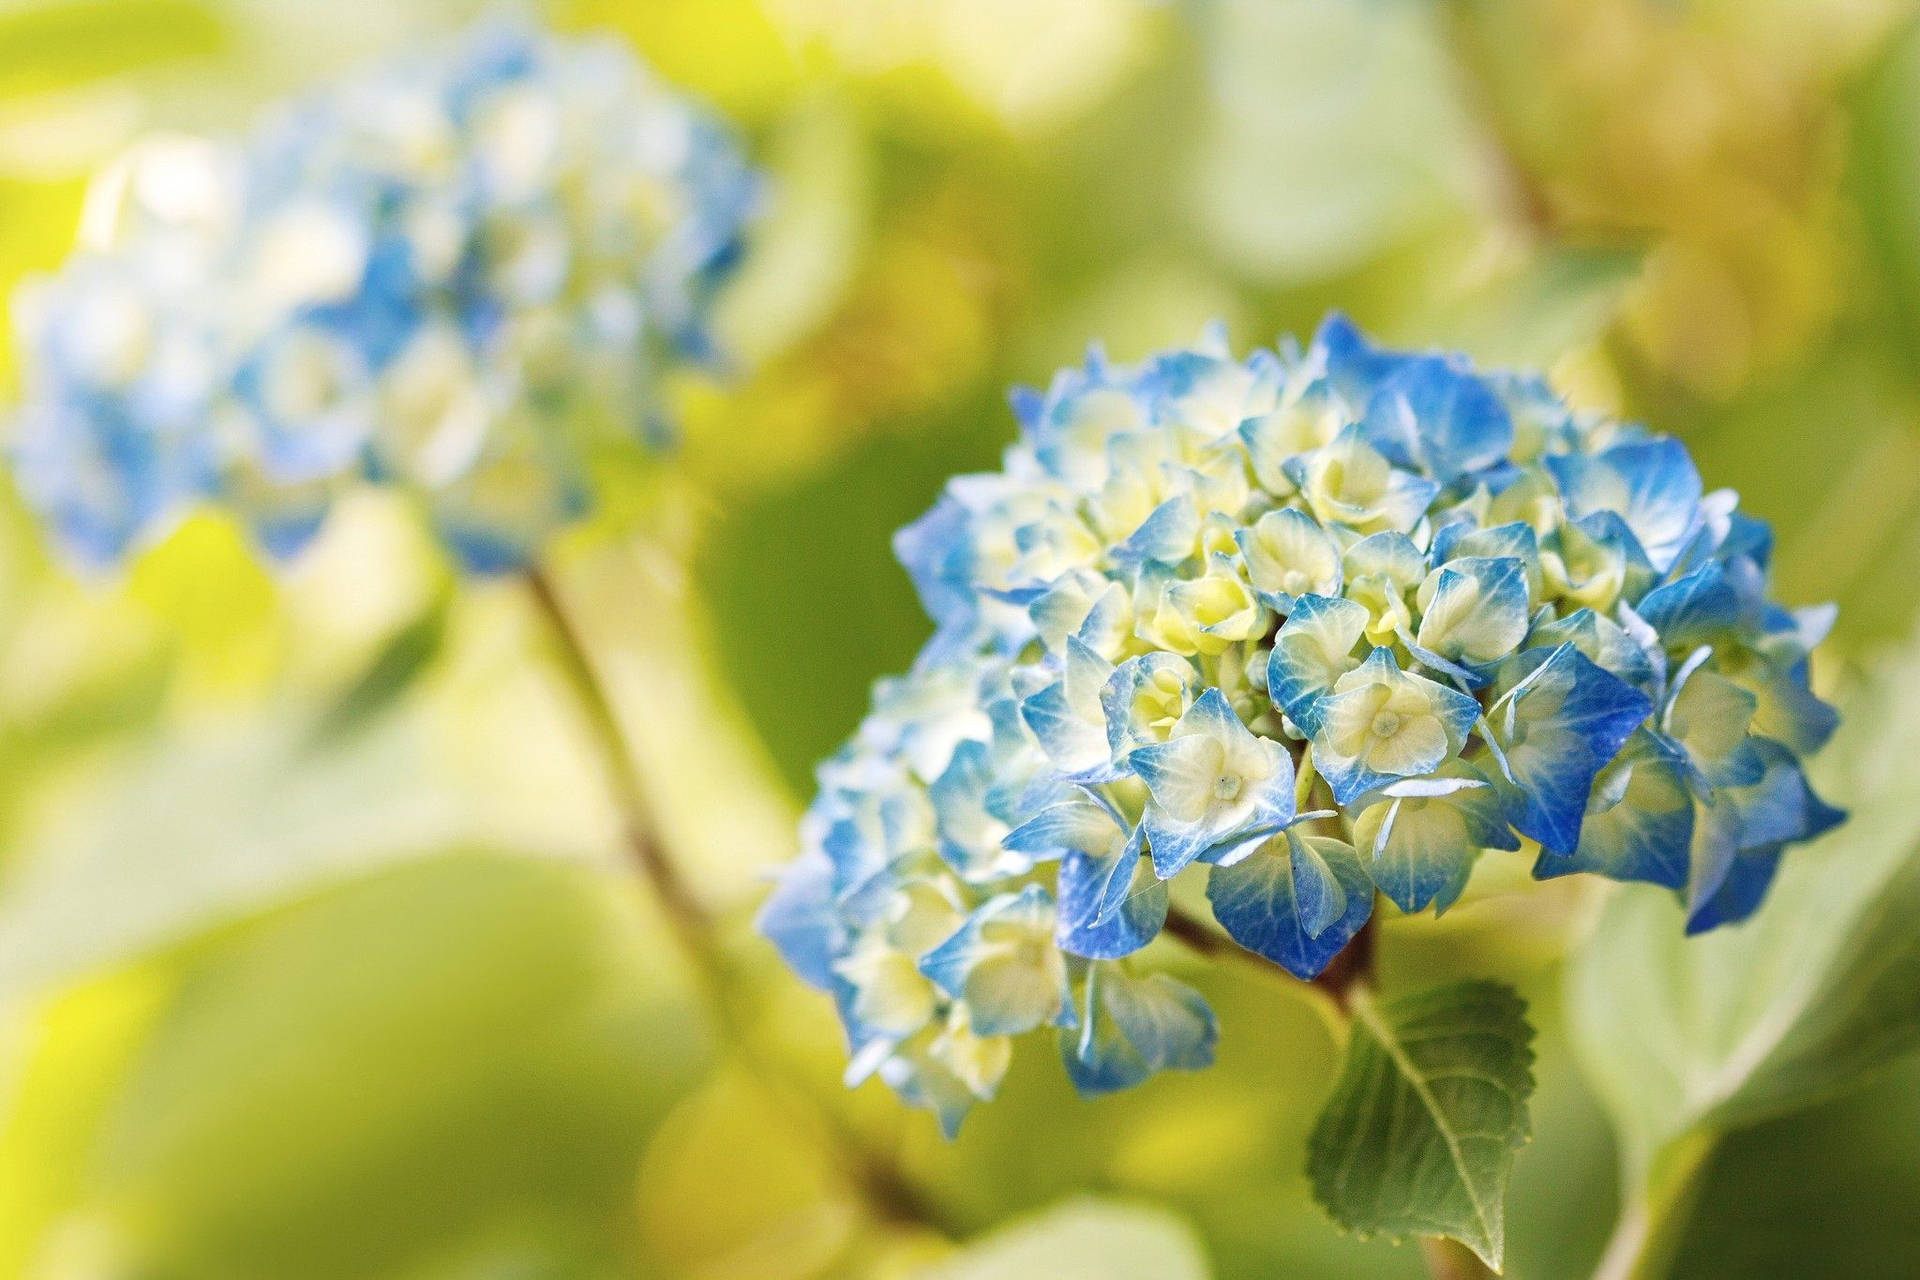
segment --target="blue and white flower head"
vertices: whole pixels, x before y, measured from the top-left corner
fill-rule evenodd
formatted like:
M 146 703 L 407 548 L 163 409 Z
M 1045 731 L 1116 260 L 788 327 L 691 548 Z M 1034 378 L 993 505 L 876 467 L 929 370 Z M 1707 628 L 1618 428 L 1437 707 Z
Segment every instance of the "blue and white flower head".
M 737 258 L 756 183 L 735 141 L 716 119 L 673 92 L 614 42 L 555 38 L 515 24 L 487 23 L 432 51 L 375 67 L 278 109 L 246 139 L 230 144 L 180 142 L 143 148 L 101 182 L 88 213 L 92 245 L 18 307 L 27 386 L 16 440 L 24 488 L 70 545 L 94 560 L 113 559 L 189 500 L 212 497 L 239 508 L 271 551 L 288 554 L 313 534 L 338 488 L 368 477 L 418 491 L 447 542 L 468 567 L 486 572 L 522 564 L 546 533 L 587 506 L 589 463 L 604 446 L 658 448 L 669 435 L 666 382 L 711 355 L 703 326 L 716 289 Z
M 992 1096 L 1016 1035 L 1053 1026 L 1071 1079 L 1088 1093 L 1128 1086 L 1159 1070 L 1209 1065 L 1217 1028 L 1203 1000 L 1173 978 L 1134 967 L 1169 916 L 1169 880 L 1202 876 L 1215 921 L 1237 944 L 1311 980 L 1357 935 L 1383 896 L 1404 913 L 1452 905 L 1483 850 L 1526 850 L 1540 879 L 1584 871 L 1667 886 L 1683 899 L 1690 932 L 1745 918 L 1760 903 L 1783 850 L 1840 821 L 1810 790 L 1799 762 L 1832 732 L 1835 714 L 1808 689 L 1808 661 L 1832 610 L 1787 611 L 1766 598 L 1769 534 L 1724 492 L 1707 493 L 1682 444 L 1637 426 L 1572 412 L 1537 379 L 1478 372 L 1461 357 L 1383 351 L 1333 316 L 1310 344 L 1231 359 L 1221 333 L 1124 369 L 1094 355 L 1041 392 L 1015 393 L 1022 434 L 997 474 L 956 478 L 936 507 L 895 541 L 938 630 L 908 675 L 882 684 L 861 731 L 821 770 L 800 853 L 764 910 L 760 925 L 804 978 L 834 994 L 853 1048 L 852 1080 L 874 1072 L 953 1129 L 972 1103 Z

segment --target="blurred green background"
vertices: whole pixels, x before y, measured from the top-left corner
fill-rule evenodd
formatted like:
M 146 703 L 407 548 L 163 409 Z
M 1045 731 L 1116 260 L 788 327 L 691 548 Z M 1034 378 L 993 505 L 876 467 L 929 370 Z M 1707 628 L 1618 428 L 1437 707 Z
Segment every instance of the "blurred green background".
M 892 1150 L 941 1207 L 950 1235 L 877 1219 L 853 1192 L 826 1133 L 713 1025 L 651 902 L 626 876 L 590 742 L 521 589 L 456 583 L 410 516 L 377 494 L 352 500 L 299 563 L 270 572 L 222 517 L 202 512 L 116 575 L 80 575 L 54 557 L 10 491 L 0 497 L 0 1280 L 144 1280 L 941 1277 L 1387 1277 L 1425 1274 L 1415 1248 L 1339 1237 L 1307 1197 L 1301 1144 L 1335 1071 L 1335 1044 L 1309 1005 L 1259 981 L 1166 955 L 1221 1011 L 1220 1065 L 1092 1104 L 1075 1100 L 1045 1045 L 1024 1046 L 1002 1096 L 949 1145 L 876 1085 L 840 1096 L 841 1045 L 824 1002 L 789 979 L 745 925 L 822 757 L 858 722 L 872 678 L 904 667 L 928 630 L 887 542 L 953 472 L 992 465 L 1013 430 L 1006 385 L 1043 382 L 1093 338 L 1131 359 L 1223 317 L 1240 351 L 1341 308 L 1382 337 L 1548 368 L 1570 396 L 1683 435 L 1707 476 L 1777 528 L 1776 593 L 1842 605 L 1819 683 L 1866 709 L 1823 766 L 1825 789 L 1874 817 L 1796 856 L 1846 876 L 1849 839 L 1904 845 L 1920 828 L 1920 753 L 1897 749 L 1898 707 L 1920 712 L 1911 636 L 1920 583 L 1920 36 L 1912 5 L 1891 0 L 559 0 L 537 11 L 562 29 L 613 29 L 669 77 L 732 114 L 773 176 L 775 198 L 720 325 L 743 370 L 732 386 L 689 393 L 681 464 L 566 538 L 553 567 L 617 696 L 676 849 L 736 936 L 758 1039 L 866 1143 Z M 220 128 L 331 70 L 471 18 L 455 0 L 0 0 L 0 289 L 65 256 L 88 173 L 143 131 Z M 1708 1159 L 1672 1268 L 1681 1277 L 1905 1277 L 1920 1263 L 1920 1067 L 1910 1063 L 1826 1104 L 1731 1134 Z M 1516 886 L 1517 865 L 1490 858 L 1475 898 L 1444 920 L 1388 928 L 1384 975 L 1496 974 L 1523 989 L 1540 1032 L 1533 1143 L 1519 1155 L 1510 1207 L 1509 1275 L 1590 1273 L 1621 1199 L 1608 1114 L 1569 1041 L 1565 957 L 1582 955 L 1604 893 L 1595 885 Z

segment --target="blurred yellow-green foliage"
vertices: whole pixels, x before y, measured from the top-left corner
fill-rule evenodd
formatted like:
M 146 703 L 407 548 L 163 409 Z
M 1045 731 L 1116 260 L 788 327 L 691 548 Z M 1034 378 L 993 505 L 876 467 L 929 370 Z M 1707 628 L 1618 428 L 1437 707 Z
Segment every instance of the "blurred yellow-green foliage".
M 1422 1275 L 1415 1250 L 1339 1237 L 1307 1199 L 1300 1144 L 1334 1073 L 1335 1045 L 1309 1006 L 1252 980 L 1194 968 L 1225 1029 L 1217 1069 L 1087 1104 L 1035 1053 L 952 1145 L 874 1085 L 839 1096 L 840 1047 L 827 1010 L 745 935 L 764 871 L 786 858 L 812 765 L 855 725 L 872 678 L 904 666 L 928 629 L 887 544 L 951 473 L 990 464 L 1012 431 L 1005 385 L 1044 380 L 1093 338 L 1129 359 L 1224 317 L 1240 349 L 1341 307 L 1381 336 L 1547 367 L 1572 395 L 1684 435 L 1706 475 L 1777 526 L 1779 595 L 1842 603 L 1827 685 L 1910 634 L 1920 584 L 1920 27 L 1899 0 L 558 0 L 539 11 L 562 28 L 617 30 L 667 76 L 731 113 L 774 178 L 772 207 L 720 320 L 739 377 L 686 392 L 686 446 L 673 476 L 617 483 L 607 515 L 568 536 L 553 569 L 614 689 L 672 841 L 737 934 L 755 1018 L 780 1061 L 866 1141 L 896 1150 L 967 1247 L 863 1208 L 813 1113 L 765 1086 L 708 1018 L 654 907 L 620 870 L 614 817 L 579 717 L 519 587 L 457 585 L 409 514 L 383 496 L 358 496 L 290 570 L 268 570 L 220 515 L 197 513 L 120 574 L 82 575 L 55 558 L 11 493 L 0 501 L 0 1280 L 602 1277 L 1342 1277 Z M 221 128 L 331 70 L 470 18 L 463 0 L 5 0 L 0 3 L 0 289 L 64 257 L 89 172 L 143 130 Z M 1729 1138 L 1706 1170 L 1674 1275 L 1904 1277 L 1920 1245 L 1920 1074 L 1910 1065 L 1863 1092 Z M 1385 973 L 1494 972 L 1523 987 L 1542 1033 L 1532 1145 L 1519 1157 L 1510 1212 L 1510 1275 L 1557 1278 L 1590 1271 L 1617 1205 L 1614 1138 L 1560 1030 L 1560 958 L 1593 919 L 1591 887 L 1558 885 L 1512 900 L 1492 891 L 1436 926 L 1388 931 Z M 1910 757 L 1881 790 L 1920 794 Z M 1841 800 L 1861 771 L 1835 765 Z

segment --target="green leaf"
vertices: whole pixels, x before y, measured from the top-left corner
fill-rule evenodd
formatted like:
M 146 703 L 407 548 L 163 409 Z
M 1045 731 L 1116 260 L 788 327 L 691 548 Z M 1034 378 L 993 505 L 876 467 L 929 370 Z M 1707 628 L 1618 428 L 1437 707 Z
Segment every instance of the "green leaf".
M 304 727 L 261 716 L 209 723 L 157 738 L 106 771 L 91 803 L 62 811 L 20 842 L 17 865 L 0 904 L 0 1002 L 204 933 L 337 881 L 467 840 L 518 838 L 521 821 L 512 789 L 470 775 L 448 749 L 450 728 L 428 708 L 411 707 L 326 750 L 311 749 Z M 559 834 L 527 844 L 565 857 L 591 853 Z
M 1427 5 L 1346 4 L 1340 0 L 1232 0 L 1212 7 L 1204 27 L 1210 114 L 1192 153 L 1189 191 L 1204 238 L 1234 268 L 1270 282 L 1301 283 L 1361 267 L 1372 257 L 1474 210 L 1481 196 L 1473 187 L 1475 128 L 1459 94 L 1436 15 Z
M 416 616 L 397 629 L 378 650 L 363 670 L 323 712 L 312 730 L 312 746 L 327 747 L 365 727 L 383 711 L 395 704 L 429 667 L 444 647 L 452 595 L 450 589 L 437 590 Z
M 449 1269 L 438 1274 L 603 1276 L 630 1246 L 633 1175 L 650 1132 L 707 1065 L 710 1041 L 676 981 L 670 946 L 642 904 L 587 868 L 484 852 L 450 852 L 341 885 L 178 952 L 178 978 L 79 1150 L 103 1154 L 87 1162 L 72 1215 L 113 1241 L 126 1275 L 252 1275 L 294 1280 L 422 1275 L 421 1259 L 514 1247 L 552 1259 L 543 1268 Z M 636 1258 L 617 1274 L 655 1274 Z
M 1920 340 L 1920 304 L 1916 304 L 1916 289 L 1920 289 L 1920 171 L 1912 162 L 1913 149 L 1920 140 L 1920 32 L 1920 28 L 1909 28 L 1861 79 L 1852 93 L 1848 179 L 1862 232 L 1859 243 L 1872 268 L 1861 273 L 1862 284 L 1886 314 L 1887 327 L 1893 330 L 1895 353 L 1904 359 L 1909 377 L 1920 378 L 1920 360 L 1916 356 L 1916 340 Z
M 1827 991 L 1808 993 L 1801 1017 L 1771 1047 L 1734 1097 L 1720 1108 L 1721 1119 L 1746 1120 L 1791 1110 L 1831 1095 L 1920 1046 L 1920 904 L 1920 847 L 1915 848 L 1845 932 L 1845 942 L 1828 970 Z
M 192 0 L 59 0 L 9 7 L 0 16 L 0 98 L 57 89 L 88 80 L 130 72 L 168 61 L 208 55 L 220 51 L 228 33 L 213 6 Z
M 1920 1044 L 1920 867 L 1920 809 L 1910 783 L 1910 761 L 1920 754 L 1920 695 L 1900 673 L 1911 666 L 1908 653 L 1846 703 L 1842 731 L 1820 761 L 1815 783 L 1854 809 L 1852 820 L 1818 843 L 1790 851 L 1766 902 L 1751 922 L 1691 939 L 1684 936 L 1680 909 L 1668 894 L 1633 885 L 1615 891 L 1591 940 L 1569 965 L 1569 1017 L 1583 1066 L 1614 1117 L 1631 1171 L 1641 1177 L 1663 1149 L 1693 1131 L 1724 1129 L 1819 1102 Z
M 1449 300 L 1405 327 L 1416 341 L 1440 337 L 1489 366 L 1544 367 L 1600 336 L 1617 314 L 1629 290 L 1643 272 L 1646 255 L 1639 247 L 1623 246 L 1562 246 L 1546 249 L 1516 268 L 1487 279 L 1459 298 Z
M 1528 1139 L 1527 1101 L 1533 1089 L 1531 1039 L 1523 1002 L 1510 988 L 1497 983 L 1470 980 L 1376 1003 L 1362 991 L 1353 1001 L 1354 1021 L 1344 1071 L 1309 1140 L 1308 1174 L 1317 1197 L 1337 1223 L 1361 1233 L 1440 1235 L 1458 1240 L 1498 1271 L 1504 1254 L 1504 1197 L 1515 1149 Z
M 42 1237 L 81 1196 L 88 1178 L 93 1136 L 115 1098 L 130 1065 L 175 993 L 176 979 L 164 966 L 150 965 L 120 970 L 70 989 L 22 1017 L 16 1025 L 19 1058 L 9 1061 L 4 1111 L 0 1113 L 0 1276 L 30 1275 Z
M 1075 1200 L 995 1232 L 957 1256 L 918 1274 L 920 1280 L 1207 1280 L 1211 1273 L 1190 1227 L 1164 1210 L 1089 1200 Z

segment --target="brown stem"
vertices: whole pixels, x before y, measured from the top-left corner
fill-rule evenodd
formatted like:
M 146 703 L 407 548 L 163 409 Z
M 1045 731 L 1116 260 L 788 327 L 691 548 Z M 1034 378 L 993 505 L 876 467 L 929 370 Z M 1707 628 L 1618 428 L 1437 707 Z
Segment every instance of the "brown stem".
M 1421 1257 L 1431 1280 L 1484 1280 L 1495 1275 L 1472 1251 L 1452 1240 L 1441 1237 L 1423 1237 L 1419 1242 Z
M 1347 1011 L 1352 989 L 1371 982 L 1375 968 L 1377 908 L 1344 948 L 1336 954 L 1323 971 L 1313 980 L 1312 985 L 1326 992 L 1343 1012 Z
M 605 763 L 606 780 L 621 817 L 624 843 L 635 867 L 654 892 L 658 902 L 702 969 L 712 969 L 711 941 L 713 920 L 666 854 L 656 815 L 640 781 L 640 774 L 617 713 L 594 666 L 587 646 L 549 576 L 537 566 L 526 571 L 530 592 L 553 637 L 560 662 Z
M 785 1076 L 756 1045 L 749 1018 L 740 1009 L 729 967 L 718 945 L 715 917 L 692 891 L 670 857 L 628 739 L 583 638 L 549 576 L 536 566 L 525 573 L 530 593 L 551 634 L 560 663 L 603 761 L 607 784 L 620 814 L 624 843 L 635 870 L 652 891 L 705 992 L 715 1020 L 738 1058 L 763 1087 L 789 1104 L 789 1114 L 810 1114 L 827 1141 L 826 1147 L 875 1216 L 885 1221 L 957 1234 L 948 1218 L 891 1160 L 872 1150 L 831 1106 Z
M 1309 981 L 1302 981 L 1268 958 L 1240 946 L 1214 928 L 1179 908 L 1174 906 L 1169 911 L 1163 930 L 1191 949 L 1210 958 L 1230 958 L 1257 966 L 1261 971 L 1321 992 L 1344 1014 L 1347 1010 L 1352 988 L 1371 980 L 1375 954 L 1376 912 L 1317 977 Z

